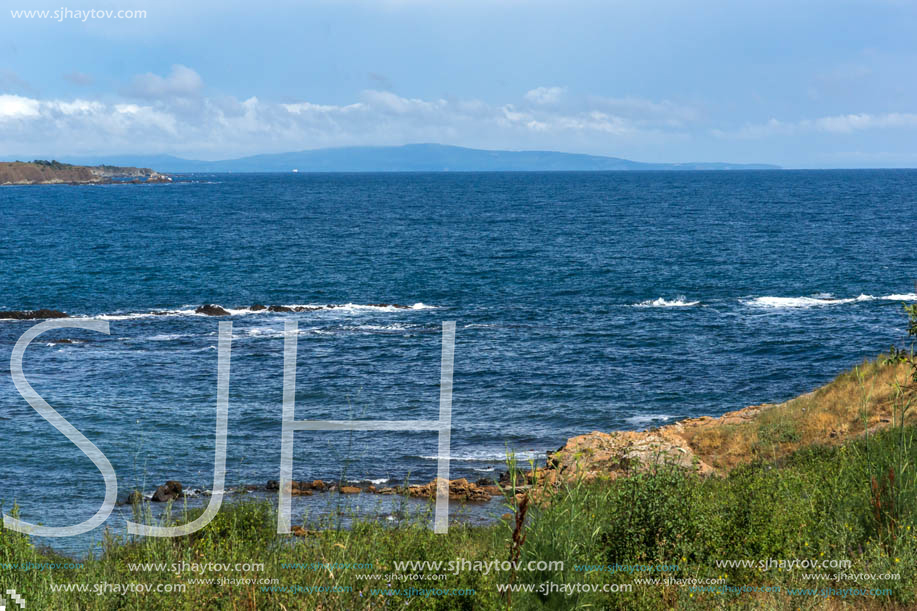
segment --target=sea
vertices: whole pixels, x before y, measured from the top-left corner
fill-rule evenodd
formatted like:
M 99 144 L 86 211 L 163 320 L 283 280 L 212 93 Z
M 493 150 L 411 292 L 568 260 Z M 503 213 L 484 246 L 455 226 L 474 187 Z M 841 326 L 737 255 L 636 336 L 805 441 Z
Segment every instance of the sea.
M 903 304 L 917 300 L 917 170 L 820 171 L 291 174 L 195 174 L 176 176 L 173 184 L 1 187 L 0 197 L 0 310 L 55 309 L 76 317 L 109 322 L 109 334 L 68 328 L 46 332 L 32 343 L 24 355 L 24 373 L 35 391 L 99 448 L 115 468 L 121 500 L 134 488 L 147 495 L 168 479 L 200 493 L 179 503 L 202 504 L 213 485 L 218 323 L 232 321 L 227 464 L 228 503 L 279 477 L 283 388 L 283 332 L 287 320 L 299 324 L 295 419 L 427 420 L 439 417 L 442 324 L 456 321 L 449 477 L 497 478 L 510 456 L 521 463 L 541 461 L 570 437 L 588 432 L 638 429 L 793 398 L 905 339 Z M 15 342 L 38 321 L 0 321 L 0 500 L 6 515 L 16 506 L 23 520 L 56 527 L 91 518 L 104 500 L 104 479 L 90 460 L 27 403 L 13 385 L 9 364 Z M 294 478 L 393 485 L 429 481 L 437 474 L 438 435 L 428 431 L 297 431 L 294 436 Z M 97 551 L 103 528 L 78 537 L 35 539 L 73 556 Z M 293 521 L 326 514 L 332 495 L 295 498 Z M 501 508 L 466 510 L 453 503 L 454 519 L 486 520 Z M 117 506 L 105 526 L 120 537 L 131 507 Z M 230 314 L 215 318 L 194 312 L 202 304 L 217 304 Z M 252 310 L 252 305 L 310 306 L 299 312 Z M 396 508 L 374 506 L 383 521 L 399 517 Z M 365 510 L 381 497 L 362 493 L 355 505 Z

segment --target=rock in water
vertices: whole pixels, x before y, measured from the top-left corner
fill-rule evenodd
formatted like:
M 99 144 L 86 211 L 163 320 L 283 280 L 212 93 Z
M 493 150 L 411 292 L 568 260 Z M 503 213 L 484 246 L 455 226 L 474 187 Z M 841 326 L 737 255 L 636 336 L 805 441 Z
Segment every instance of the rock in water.
M 179 498 L 182 493 L 182 485 L 179 481 L 170 480 L 157 488 L 152 497 L 152 500 L 156 502 L 167 502 Z
M 41 309 L 37 310 L 11 311 L 0 311 L 0 319 L 10 319 L 21 320 L 40 319 L 63 318 L 69 317 L 67 314 L 59 311 L 47 309 Z
M 206 304 L 199 307 L 194 312 L 198 314 L 203 314 L 209 316 L 228 316 L 229 312 L 221 307 L 217 305 L 211 304 Z

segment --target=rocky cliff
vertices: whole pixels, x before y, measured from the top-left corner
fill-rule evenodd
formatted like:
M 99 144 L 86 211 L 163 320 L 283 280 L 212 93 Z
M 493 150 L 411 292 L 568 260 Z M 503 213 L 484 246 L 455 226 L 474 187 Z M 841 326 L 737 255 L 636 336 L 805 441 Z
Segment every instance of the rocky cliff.
M 36 160 L 31 162 L 0 162 L 0 185 L 78 184 L 102 184 L 127 181 L 132 182 L 171 182 L 171 178 L 148 168 L 126 167 L 104 165 L 98 166 L 82 166 L 66 164 L 55 161 Z

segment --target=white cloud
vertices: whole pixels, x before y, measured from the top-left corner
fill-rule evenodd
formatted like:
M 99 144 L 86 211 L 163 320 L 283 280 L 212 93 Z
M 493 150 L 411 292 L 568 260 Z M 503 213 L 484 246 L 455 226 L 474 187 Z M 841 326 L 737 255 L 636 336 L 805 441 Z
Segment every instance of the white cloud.
M 14 119 L 30 119 L 40 116 L 40 104 L 38 100 L 28 98 L 15 95 L 0 95 L 0 121 Z
M 564 87 L 553 86 L 547 87 L 542 86 L 528 91 L 524 96 L 525 100 L 534 104 L 545 105 L 555 104 L 560 101 L 566 91 Z
M 104 110 L 104 105 L 98 102 L 79 99 L 71 101 L 54 101 L 45 103 L 46 108 L 50 110 L 56 110 L 62 114 L 66 115 L 87 114 L 91 114 Z
M 917 128 L 917 114 L 909 113 L 891 113 L 880 115 L 862 113 L 825 117 L 813 121 L 814 128 L 820 131 L 836 133 L 847 133 L 862 130 L 881 128 Z
M 203 87 L 203 81 L 196 71 L 180 64 L 172 65 L 171 73 L 165 77 L 150 73 L 135 76 L 130 87 L 128 88 L 127 93 L 134 97 L 154 99 L 177 97 L 190 97 L 198 95 Z
M 52 147 L 59 154 L 166 152 L 202 158 L 221 158 L 258 153 L 334 146 L 403 144 L 413 142 L 436 142 L 488 148 L 524 148 L 583 149 L 583 143 L 597 142 L 614 149 L 644 137 L 654 139 L 683 136 L 664 113 L 665 103 L 657 103 L 654 116 L 647 115 L 647 104 L 629 102 L 612 111 L 610 104 L 533 104 L 524 99 L 511 103 L 494 104 L 474 99 L 404 97 L 388 91 L 365 90 L 351 103 L 332 104 L 303 100 L 280 104 L 253 97 L 243 100 L 228 96 L 200 96 L 201 80 L 192 69 L 176 66 L 167 78 L 148 75 L 134 83 L 141 89 L 131 91 L 130 99 L 104 101 L 79 98 L 68 100 L 43 100 L 14 96 L 0 96 L 0 154 L 42 153 Z M 62 150 L 64 142 L 70 144 L 70 150 Z M 641 115 L 634 108 L 644 107 Z
M 917 113 L 892 113 L 880 114 L 858 113 L 823 117 L 792 122 L 785 122 L 772 118 L 764 124 L 747 124 L 739 129 L 731 130 L 713 129 L 712 133 L 717 137 L 739 139 L 758 139 L 807 132 L 818 132 L 832 134 L 849 134 L 866 130 L 895 128 L 908 129 L 917 128 Z
M 586 100 L 590 105 L 597 106 L 615 114 L 629 117 L 634 121 L 651 123 L 656 122 L 675 127 L 683 125 L 699 120 L 701 115 L 700 111 L 695 107 L 666 100 L 656 101 L 638 97 L 629 96 L 616 98 L 602 97 L 591 97 Z

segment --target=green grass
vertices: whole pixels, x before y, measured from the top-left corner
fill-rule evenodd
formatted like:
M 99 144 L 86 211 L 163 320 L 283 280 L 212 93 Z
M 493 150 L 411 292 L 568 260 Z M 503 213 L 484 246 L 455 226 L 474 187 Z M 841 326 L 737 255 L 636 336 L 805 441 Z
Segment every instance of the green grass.
M 453 525 L 447 535 L 433 535 L 427 515 L 393 529 L 373 521 L 359 521 L 350 529 L 331 528 L 306 537 L 276 536 L 276 513 L 270 502 L 241 502 L 225 506 L 209 526 L 186 538 L 128 541 L 109 537 L 98 557 L 86 559 L 83 569 L 43 571 L 0 570 L 0 584 L 25 596 L 29 609 L 371 609 L 405 608 L 416 609 L 654 609 L 913 608 L 917 607 L 917 496 L 915 427 L 897 427 L 839 446 L 812 445 L 783 458 L 740 466 L 724 477 L 701 479 L 668 466 L 614 480 L 569 485 L 542 507 L 528 506 L 520 529 L 512 518 L 487 526 Z M 371 590 L 387 584 L 356 579 L 362 573 L 393 573 L 396 560 L 508 560 L 514 551 L 523 563 L 533 560 L 563 560 L 565 569 L 511 572 L 464 571 L 445 579 L 407 582 L 415 588 L 472 588 L 475 595 L 415 597 L 373 595 Z M 574 570 L 575 565 L 679 565 L 670 578 L 726 579 L 730 586 L 771 586 L 812 588 L 877 587 L 892 589 L 889 596 L 836 599 L 775 593 L 698 593 L 686 587 L 637 584 L 636 579 L 662 577 L 658 574 Z M 762 571 L 757 568 L 717 568 L 717 560 L 762 560 L 769 559 L 844 559 L 853 563 L 844 573 L 900 573 L 900 580 L 856 583 L 852 580 L 806 581 L 803 573 L 835 573 L 838 569 Z M 187 592 L 135 594 L 51 593 L 51 584 L 96 584 L 101 583 L 187 584 Z M 632 584 L 632 591 L 613 593 L 513 593 L 510 602 L 497 593 L 496 585 L 512 581 L 517 584 Z M 128 563 L 264 563 L 264 571 L 173 574 L 168 571 L 130 572 Z M 5 529 L 0 534 L 0 564 L 61 561 L 51 553 L 35 549 L 24 536 Z M 262 585 L 194 585 L 192 578 L 277 579 L 279 585 L 349 587 L 348 593 L 287 593 L 262 591 Z M 281 568 L 287 562 L 373 563 L 373 570 L 310 570 Z M 514 496 L 507 496 L 508 509 L 519 509 Z M 777 441 L 786 432 L 776 428 Z

